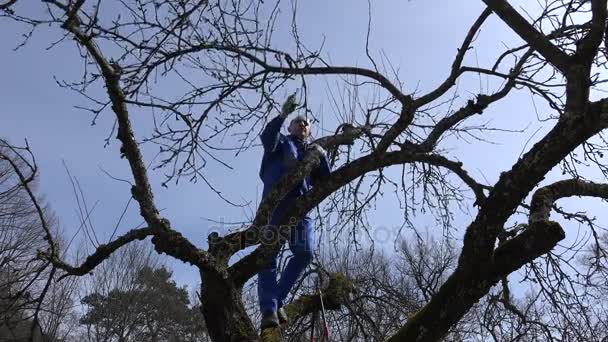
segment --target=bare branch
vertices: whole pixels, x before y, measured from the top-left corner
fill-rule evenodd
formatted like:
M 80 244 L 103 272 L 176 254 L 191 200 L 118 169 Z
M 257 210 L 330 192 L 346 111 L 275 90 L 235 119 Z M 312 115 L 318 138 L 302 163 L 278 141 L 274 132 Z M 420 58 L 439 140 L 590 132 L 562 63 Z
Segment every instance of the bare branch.
M 602 41 L 606 29 L 607 13 L 607 0 L 591 0 L 592 12 L 592 18 L 590 23 L 591 27 L 587 35 L 580 41 L 574 58 L 583 60 L 587 65 L 591 65 L 592 62 Z
M 482 25 L 492 12 L 491 8 L 486 8 L 478 17 L 469 30 L 461 46 L 458 50 L 457 54 L 452 64 L 450 73 L 441 85 L 432 91 L 418 98 L 414 102 L 414 107 L 417 108 L 421 107 L 435 100 L 444 94 L 454 85 L 456 80 L 461 73 L 461 67 L 465 56 Z
M 133 241 L 138 240 L 142 240 L 153 234 L 152 230 L 147 227 L 144 228 L 134 229 L 106 244 L 99 245 L 96 249 L 95 252 L 88 256 L 81 265 L 74 267 L 55 257 L 48 255 L 43 256 L 52 262 L 54 266 L 66 272 L 66 273 L 59 278 L 60 280 L 68 276 L 80 276 L 85 275 L 94 270 L 101 263 L 112 255 L 116 250 Z
M 534 49 L 540 53 L 552 64 L 564 74 L 568 74 L 570 57 L 552 43 L 549 39 L 536 29 L 511 6 L 507 0 L 483 0 L 486 5 L 494 12 L 513 30 Z
M 323 303 L 326 310 L 339 310 L 344 305 L 350 301 L 350 294 L 356 291 L 355 285 L 347 278 L 343 275 L 338 273 L 333 273 L 329 275 L 329 284 L 322 290 L 323 296 Z M 295 321 L 300 318 L 321 310 L 321 304 L 318 292 L 317 294 L 301 296 L 285 306 L 285 310 L 288 317 L 287 325 Z M 280 327 L 262 330 L 261 340 L 265 342 L 277 341 L 281 341 L 280 331 Z
M 51 256 L 57 256 L 57 246 L 52 234 L 43 210 L 32 190 L 29 184 L 33 180 L 37 173 L 37 166 L 28 146 L 24 150 L 28 152 L 32 159 L 32 164 L 28 163 L 27 164 L 31 172 L 29 176 L 25 175 L 14 160 L 0 150 L 0 160 L 5 160 L 12 166 L 13 170 L 18 177 L 21 183 L 20 185 L 25 189 L 32 203 L 36 209 L 37 214 L 45 233 L 45 239 L 48 243 Z M 9 145 L 5 140 L 0 139 L 1 147 L 9 148 L 20 158 L 25 161 L 25 158 L 18 153 L 13 146 Z
M 192 264 L 211 272 L 222 272 L 212 256 L 205 251 L 197 248 L 179 233 L 171 229 L 169 221 L 160 217 L 159 212 L 154 203 L 153 196 L 142 154 L 135 139 L 130 120 L 124 93 L 120 86 L 121 69 L 117 64 L 113 65 L 109 62 L 98 48 L 92 38 L 85 35 L 78 26 L 80 21 L 76 19 L 76 14 L 72 13 L 75 19 L 64 23 L 64 28 L 74 35 L 78 43 L 82 45 L 93 58 L 101 71 L 109 97 L 112 103 L 112 109 L 116 115 L 118 123 L 118 138 L 122 143 L 121 151 L 128 159 L 135 183 L 131 190 L 134 199 L 139 203 L 141 216 L 148 222 L 148 227 L 154 234 L 152 241 L 159 252 L 168 253 L 181 260 Z M 65 7 L 55 1 L 51 2 L 69 13 Z
M 551 251 L 557 243 L 565 238 L 565 233 L 559 224 L 552 221 L 545 220 L 543 221 L 534 221 L 521 233 L 505 242 L 497 247 L 493 257 L 495 277 L 498 279 L 515 271 L 536 258 Z
M 296 164 L 293 170 L 284 175 L 273 187 L 260 204 L 253 222 L 251 226 L 245 231 L 231 234 L 220 240 L 210 238 L 210 252 L 215 253 L 221 252 L 224 257 L 228 257 L 244 247 L 259 243 L 260 233 L 269 223 L 273 212 L 276 206 L 279 202 L 294 186 L 300 182 L 311 173 L 313 169 L 319 165 L 320 151 L 313 149 L 306 155 L 304 159 Z M 275 243 L 280 242 L 277 239 Z
M 588 196 L 608 199 L 608 184 L 602 184 L 576 179 L 559 181 L 543 187 L 535 191 L 531 202 L 529 220 L 530 224 L 537 222 L 549 220 L 550 213 L 555 201 L 565 197 L 578 196 Z
M 9 8 L 17 2 L 17 0 L 8 0 L 8 1 L 4 3 L 0 3 L 0 10 L 4 10 L 7 11 L 11 9 Z
M 288 222 L 298 222 L 300 217 L 311 210 L 329 195 L 341 187 L 368 172 L 384 167 L 406 163 L 424 163 L 444 167 L 452 171 L 457 175 L 468 185 L 472 188 L 478 198 L 478 202 L 483 203 L 485 196 L 483 192 L 484 187 L 471 178 L 462 167 L 462 163 L 452 161 L 439 155 L 412 152 L 405 150 L 401 151 L 389 152 L 381 154 L 372 154 L 358 159 L 332 172 L 330 176 L 316 184 L 314 188 L 288 207 L 279 220 L 279 228 L 273 236 L 285 236 L 289 228 Z M 232 265 L 228 270 L 234 280 L 238 284 L 243 284 L 265 266 L 280 242 L 278 238 L 272 245 L 262 245 L 255 250 Z M 242 232 L 236 233 L 230 236 L 230 241 L 239 241 L 238 249 L 243 249 L 259 242 L 259 227 L 253 226 Z

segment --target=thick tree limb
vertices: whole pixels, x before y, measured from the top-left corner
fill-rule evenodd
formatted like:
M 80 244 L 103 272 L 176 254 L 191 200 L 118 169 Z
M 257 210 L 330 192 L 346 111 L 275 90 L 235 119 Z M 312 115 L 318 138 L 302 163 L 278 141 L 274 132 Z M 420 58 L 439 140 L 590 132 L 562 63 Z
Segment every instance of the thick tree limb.
M 515 271 L 536 258 L 549 252 L 555 247 L 557 243 L 565 238 L 565 233 L 559 224 L 556 222 L 548 221 L 536 221 L 530 224 L 522 233 L 498 246 L 494 254 L 494 276 L 497 280 Z
M 14 5 L 17 1 L 18 0 L 8 0 L 8 1 L 4 3 L 0 3 L 0 10 L 10 10 L 10 7 Z
M 323 303 L 326 310 L 338 310 L 349 301 L 350 294 L 356 291 L 354 284 L 342 274 L 334 273 L 330 275 L 328 286 L 322 290 L 323 294 Z M 321 310 L 321 305 L 318 293 L 311 295 L 303 295 L 284 307 L 285 311 L 288 317 L 287 325 L 299 318 Z M 261 336 L 261 341 L 266 342 L 281 341 L 279 328 L 270 328 L 262 331 Z
M 283 176 L 273 187 L 259 205 L 252 223 L 250 227 L 246 231 L 236 232 L 223 237 L 219 237 L 214 235 L 209 237 L 209 250 L 211 254 L 222 259 L 228 258 L 240 249 L 259 243 L 260 228 L 268 224 L 273 211 L 281 199 L 303 179 L 311 173 L 319 164 L 319 160 L 321 151 L 312 148 L 302 161 L 298 162 L 292 170 Z M 317 144 L 328 150 L 337 148 L 338 146 L 351 144 L 365 132 L 367 131 L 367 127 L 353 127 L 333 136 L 328 136 L 315 140 L 312 145 Z
M 547 251 L 564 236 L 560 226 L 550 223 L 535 224 L 532 229 L 520 238 L 514 238 L 512 244 L 505 244 L 496 258 L 494 254 L 494 246 L 498 235 L 507 220 L 524 199 L 549 171 L 577 147 L 606 127 L 606 108 L 605 99 L 582 107 L 578 107 L 579 111 L 563 116 L 546 136 L 537 143 L 508 172 L 504 172 L 481 207 L 476 218 L 466 230 L 463 247 L 457 268 L 426 305 L 403 326 L 389 341 L 435 341 L 445 335 L 450 327 L 460 320 L 462 316 L 500 280 L 496 270 L 516 269 L 533 258 Z M 528 260 L 521 258 L 510 263 L 503 261 L 506 256 L 511 255 L 510 251 L 521 248 L 524 243 L 532 244 L 529 249 L 525 249 Z M 546 241 L 542 241 L 543 234 L 549 234 Z M 498 261 L 498 268 L 494 266 Z
M 530 224 L 548 221 L 554 202 L 561 198 L 575 196 L 588 196 L 608 199 L 608 184 L 602 184 L 576 179 L 569 179 L 556 182 L 541 188 L 536 191 L 533 196 L 531 202 L 529 220 Z
M 405 150 L 369 155 L 358 159 L 334 171 L 329 177 L 317 184 L 312 190 L 290 205 L 279 221 L 279 225 L 284 225 L 275 235 L 280 236 L 287 236 L 287 222 L 297 222 L 303 215 L 311 210 L 334 191 L 347 184 L 361 175 L 380 168 L 398 164 L 419 162 L 446 168 L 454 172 L 468 185 L 472 188 L 478 198 L 477 202 L 483 202 L 485 196 L 483 192 L 484 187 L 475 181 L 462 167 L 462 163 L 452 161 L 440 155 L 410 152 Z M 248 255 L 244 257 L 231 266 L 228 271 L 236 283 L 243 284 L 266 265 L 277 248 L 277 244 L 262 245 Z M 248 238 L 241 240 L 240 250 L 256 244 L 260 242 L 259 230 L 253 227 L 239 233 Z
M 472 258 L 466 262 L 474 262 L 479 259 L 480 247 L 485 251 L 481 255 L 491 255 L 495 240 L 504 223 L 526 196 L 543 178 L 546 173 L 582 143 L 606 127 L 605 119 L 599 109 L 604 107 L 599 101 L 591 105 L 574 115 L 562 117 L 549 133 L 537 143 L 513 166 L 511 170 L 502 174 L 499 180 L 492 190 L 476 219 L 468 229 L 465 238 L 462 258 Z
M 498 276 L 504 276 L 518 269 L 526 263 L 550 251 L 561 240 L 565 237 L 565 233 L 558 223 L 549 220 L 551 210 L 558 199 L 573 196 L 587 196 L 608 199 L 608 184 L 602 184 L 576 179 L 570 179 L 556 182 L 538 189 L 534 194 L 531 201 L 528 227 L 522 233 L 500 245 L 494 253 L 495 271 Z
M 125 96 L 120 86 L 120 71 L 108 62 L 93 40 L 80 31 L 77 25 L 78 20 L 72 20 L 65 23 L 65 28 L 74 35 L 79 44 L 83 46 L 93 58 L 100 69 L 105 81 L 106 89 L 112 104 L 112 109 L 117 117 L 118 125 L 118 138 L 122 144 L 121 151 L 125 156 L 130 165 L 135 184 L 132 190 L 133 197 L 139 203 L 141 215 L 153 230 L 160 224 L 161 219 L 155 206 L 150 184 L 147 175 L 146 168 L 143 162 L 143 157 L 135 140 L 129 117 Z M 69 12 L 74 16 L 76 14 Z
M 590 65 L 594 59 L 600 45 L 606 29 L 607 11 L 607 0 L 591 0 L 592 12 L 592 18 L 590 24 L 590 29 L 587 35 L 579 42 L 575 56 L 575 58 L 580 60 L 584 63 Z
M 65 13 L 73 16 L 63 24 L 64 28 L 74 35 L 77 42 L 86 49 L 89 54 L 95 61 L 101 71 L 108 94 L 112 104 L 112 109 L 116 116 L 118 124 L 118 139 L 122 142 L 121 151 L 128 161 L 135 183 L 131 190 L 134 199 L 138 202 L 141 214 L 154 236 L 152 240 L 158 253 L 166 253 L 207 271 L 225 274 L 222 267 L 207 252 L 197 248 L 181 234 L 171 229 L 169 221 L 160 217 L 159 212 L 154 203 L 154 198 L 148 178 L 146 169 L 140 149 L 135 139 L 129 116 L 126 98 L 120 84 L 121 71 L 119 66 L 111 64 L 96 45 L 93 39 L 83 33 L 80 29 L 77 14 L 56 1 L 50 1 L 67 12 Z
M 275 209 L 278 204 L 289 192 L 315 169 L 319 164 L 319 159 L 321 156 L 321 151 L 317 149 L 311 149 L 305 156 L 303 160 L 299 162 L 274 185 L 271 190 L 263 199 L 258 207 L 253 221 L 251 225 L 247 230 L 230 234 L 225 237 L 221 238 L 213 236 L 209 237 L 209 252 L 223 260 L 227 259 L 244 246 L 252 245 L 258 243 L 262 229 L 270 224 L 270 220 Z
M 361 127 L 356 127 L 344 124 L 341 127 L 341 132 L 334 135 L 320 138 L 312 142 L 313 144 L 317 144 L 321 146 L 328 151 L 336 149 L 342 145 L 352 145 L 356 139 L 360 138 L 364 134 L 370 131 L 370 127 L 363 126 Z
M 531 47 L 540 53 L 547 61 L 553 65 L 564 74 L 568 73 L 570 57 L 564 52 L 556 46 L 544 35 L 535 28 L 505 0 L 482 0 L 494 12 Z
M 123 246 L 135 240 L 142 240 L 153 234 L 152 230 L 147 227 L 144 228 L 134 229 L 106 244 L 99 245 L 96 249 L 95 252 L 88 256 L 82 264 L 75 267 L 57 258 L 47 255 L 43 256 L 51 261 L 54 266 L 66 272 L 67 273 L 58 279 L 60 280 L 70 275 L 79 276 L 86 275 L 108 258 L 117 250 Z

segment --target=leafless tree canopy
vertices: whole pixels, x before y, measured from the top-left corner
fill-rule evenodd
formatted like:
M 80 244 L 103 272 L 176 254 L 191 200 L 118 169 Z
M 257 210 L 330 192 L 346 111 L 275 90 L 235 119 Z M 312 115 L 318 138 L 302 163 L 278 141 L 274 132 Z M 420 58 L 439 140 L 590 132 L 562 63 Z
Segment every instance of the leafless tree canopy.
M 365 332 L 392 341 L 435 341 L 447 336 L 455 339 L 486 334 L 497 340 L 601 340 L 605 334 L 605 303 L 599 295 L 605 286 L 605 236 L 592 217 L 556 206 L 558 199 L 576 196 L 608 199 L 608 185 L 591 176 L 590 169 L 606 176 L 604 128 L 608 127 L 608 99 L 602 96 L 605 84 L 607 0 L 545 1 L 533 9 L 515 7 L 505 0 L 482 0 L 485 8 L 470 26 L 458 49 L 445 66 L 432 67 L 450 70 L 443 80 L 426 92 L 410 89 L 412 80 L 405 79 L 387 59 L 375 60 L 367 49 L 368 67 L 334 65 L 322 57 L 332 48 L 321 43 L 305 44 L 298 34 L 296 7 L 280 1 L 42 0 L 36 16 L 20 10 L 21 0 L 0 3 L 3 19 L 21 22 L 27 30 L 24 42 L 39 30 L 59 30 L 58 44 L 75 44 L 82 59 L 82 77 L 75 81 L 62 81 L 58 84 L 81 94 L 92 103 L 88 108 L 96 121 L 99 115 L 113 115 L 115 125 L 107 141 L 117 136 L 121 154 L 132 170 L 132 195 L 146 224 L 100 246 L 80 264 L 69 264 L 58 251 L 49 223 L 35 204 L 47 244 L 41 248 L 39 262 L 61 272 L 62 277 L 87 275 L 121 247 L 149 236 L 156 250 L 200 269 L 202 310 L 212 341 L 277 340 L 281 329 L 267 329 L 259 336 L 241 300 L 243 286 L 263 267 L 284 241 L 260 244 L 260 231 L 279 200 L 318 163 L 318 150 L 314 150 L 265 197 L 249 225 L 224 236 L 210 235 L 206 249 L 194 245 L 158 211 L 141 148 L 149 144 L 160 146 L 161 160 L 154 166 L 167 177 L 163 185 L 183 179 L 206 182 L 222 200 L 221 184 L 215 184 L 204 171 L 211 163 L 231 167 L 225 154 L 253 147 L 264 124 L 274 116 L 284 94 L 297 88 L 302 109 L 315 118 L 309 84 L 312 77 L 323 77 L 339 84 L 330 97 L 339 116 L 331 132 L 315 141 L 327 150 L 335 170 L 287 209 L 280 222 L 299 218 L 325 200 L 324 215 L 338 216 L 331 228 L 351 235 L 363 233 L 369 205 L 387 191 L 394 192 L 403 212 L 405 225 L 412 225 L 411 216 L 421 210 L 433 214 L 445 232 L 452 228 L 452 215 L 457 206 L 469 206 L 473 216 L 456 251 L 413 241 L 403 245 L 404 266 L 393 270 L 413 281 L 412 288 L 390 285 L 391 296 L 402 298 L 390 324 L 374 316 L 352 332 L 359 337 Z M 473 119 L 517 91 L 526 91 L 543 100 L 552 112 L 544 121 L 549 130 L 491 185 L 474 178 L 465 165 L 445 152 L 453 138 L 474 137 L 482 140 L 490 128 Z M 507 48 L 488 65 L 466 65 L 466 57 L 490 15 L 497 17 L 524 43 Z M 323 285 L 332 309 L 357 308 L 355 284 L 342 274 L 330 273 Z M 549 217 L 551 212 L 584 225 L 592 238 L 588 246 L 563 250 L 557 245 L 571 230 Z M 286 307 L 291 323 L 319 309 L 318 295 L 303 294 Z M 484 75 L 494 86 L 481 92 L 456 96 L 458 81 L 470 75 Z M 508 276 L 523 267 L 524 280 L 534 285 L 531 295 L 517 299 L 511 294 Z M 147 112 L 155 128 L 149 136 L 135 130 L 131 120 L 134 112 Z M 290 27 L 293 45 L 288 49 L 273 36 L 279 27 Z M 483 329 L 470 336 L 462 326 L 470 317 L 482 323 Z M 14 150 L 27 165 L 13 165 L 15 171 L 23 167 L 36 171 L 27 150 Z M 229 266 L 228 261 L 236 252 L 259 244 L 255 250 Z M 563 171 L 561 179 L 552 183 L 541 183 L 556 166 Z M 525 217 L 526 223 L 513 226 L 509 220 L 515 216 Z M 400 279 L 388 274 L 377 278 L 387 284 Z M 162 84 L 170 80 L 182 86 L 168 91 Z M 283 236 L 287 227 L 277 226 L 277 236 Z M 24 173 L 19 184 L 27 185 L 28 173 Z M 389 168 L 401 168 L 396 177 Z
M 56 269 L 50 262 L 39 255 L 43 250 L 53 254 L 58 252 L 58 244 L 62 237 L 58 232 L 51 209 L 45 205 L 37 190 L 36 167 L 35 160 L 25 158 L 30 156 L 28 148 L 17 148 L 0 138 L 0 310 L 1 319 L 0 328 L 0 337 L 25 341 L 31 338 L 40 342 L 43 336 L 49 339 L 61 339 L 64 333 L 64 320 L 72 308 L 71 295 L 74 289 L 74 281 L 56 283 Z

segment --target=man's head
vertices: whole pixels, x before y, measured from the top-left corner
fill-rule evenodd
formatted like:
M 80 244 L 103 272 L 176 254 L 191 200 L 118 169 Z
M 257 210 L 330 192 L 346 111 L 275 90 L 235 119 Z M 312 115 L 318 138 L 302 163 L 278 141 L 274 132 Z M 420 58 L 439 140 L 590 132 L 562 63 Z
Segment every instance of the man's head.
M 307 138 L 310 134 L 310 123 L 303 115 L 299 115 L 292 119 L 288 127 L 288 131 L 290 134 L 303 140 Z

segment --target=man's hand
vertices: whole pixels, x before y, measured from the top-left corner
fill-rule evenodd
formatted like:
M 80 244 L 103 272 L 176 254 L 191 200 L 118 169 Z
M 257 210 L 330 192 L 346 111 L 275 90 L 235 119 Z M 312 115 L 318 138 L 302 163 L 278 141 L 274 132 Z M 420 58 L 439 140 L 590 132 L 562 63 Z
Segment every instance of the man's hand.
M 290 95 L 285 102 L 282 107 L 281 112 L 281 116 L 285 118 L 290 114 L 295 111 L 298 105 L 296 101 L 296 95 L 295 93 L 291 95 Z
M 326 153 L 325 149 L 318 144 L 311 144 L 307 146 L 307 151 L 311 151 L 314 150 L 318 152 L 320 156 L 322 156 L 326 154 Z

